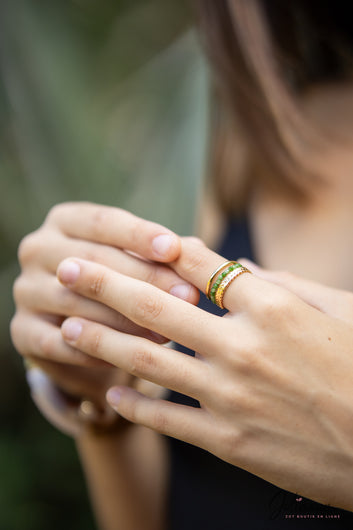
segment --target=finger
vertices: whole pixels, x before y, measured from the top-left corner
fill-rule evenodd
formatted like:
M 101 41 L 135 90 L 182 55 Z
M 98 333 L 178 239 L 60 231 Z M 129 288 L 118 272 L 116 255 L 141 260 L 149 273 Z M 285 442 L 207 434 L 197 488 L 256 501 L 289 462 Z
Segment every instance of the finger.
M 140 326 L 147 328 L 189 348 L 203 353 L 212 352 L 218 347 L 222 345 L 223 335 L 218 328 L 224 324 L 220 318 L 210 314 L 184 301 L 174 297 L 148 284 L 117 273 L 101 265 L 79 259 L 67 259 L 59 265 L 57 274 L 60 281 L 79 294 L 103 303 L 121 313 Z
M 64 398 L 61 392 L 55 386 L 49 377 L 40 369 L 35 367 L 30 369 L 26 374 L 28 384 L 30 388 L 33 401 L 46 419 L 60 430 L 69 435 L 74 437 L 80 435 L 80 426 L 77 420 L 77 416 Z
M 117 370 L 114 366 L 95 366 L 93 370 L 91 366 L 76 366 L 37 357 L 36 355 L 29 357 L 31 365 L 40 369 L 46 373 L 57 387 L 70 396 L 80 398 L 84 397 L 92 400 L 96 403 L 100 403 L 104 407 L 104 402 L 102 402 L 102 393 L 107 389 L 114 384 L 119 385 L 130 385 L 132 381 L 132 377 L 128 374 Z
M 18 352 L 24 356 L 36 356 L 69 364 L 83 366 L 91 366 L 93 367 L 102 366 L 102 362 L 87 355 L 71 347 L 63 340 L 60 328 L 47 321 L 39 316 L 22 311 L 17 313 L 11 322 L 11 334 L 14 345 Z
M 83 352 L 108 362 L 139 378 L 144 379 L 178 392 L 186 394 L 199 400 L 204 396 L 205 390 L 211 387 L 207 384 L 209 377 L 209 368 L 207 364 L 195 358 L 156 344 L 146 339 L 122 333 L 96 323 L 74 318 L 70 318 L 65 321 L 62 326 L 63 337 L 69 344 Z
M 207 248 L 189 239 L 182 239 L 182 249 L 179 258 L 169 265 L 183 279 L 193 284 L 205 293 L 208 281 L 215 270 L 223 264 L 227 260 L 225 258 Z M 275 293 L 276 289 L 267 282 L 256 276 L 251 274 L 242 274 L 231 283 L 225 292 L 223 302 L 225 307 L 231 311 L 238 311 L 242 308 L 246 309 L 255 302 L 260 299 L 267 299 L 272 297 Z
M 69 238 L 53 230 L 51 237 L 45 238 L 38 232 L 27 237 L 21 246 L 20 257 L 21 263 L 28 268 L 37 269 L 41 271 L 43 266 L 51 273 L 55 273 L 58 265 L 62 260 L 70 256 L 75 256 L 102 264 L 122 273 L 153 284 L 167 292 L 186 300 L 191 303 L 197 304 L 199 299 L 199 292 L 195 287 L 179 278 L 177 274 L 168 267 L 161 264 L 148 262 L 131 255 L 124 251 L 107 245 Z
M 121 314 L 102 304 L 86 298 L 73 292 L 60 284 L 56 277 L 48 274 L 39 273 L 38 278 L 22 275 L 16 280 L 14 288 L 14 296 L 17 303 L 33 312 L 40 313 L 47 313 L 63 317 L 72 316 L 78 316 L 98 322 L 113 328 L 130 334 L 142 336 L 161 343 L 166 341 L 165 338 L 152 333 L 147 329 L 137 325 Z
M 119 414 L 134 423 L 138 423 L 154 430 L 162 434 L 173 437 L 191 444 L 204 448 L 211 436 L 212 430 L 211 422 L 206 412 L 200 409 L 172 403 L 162 400 L 149 398 L 127 387 L 113 387 L 107 393 L 107 401 Z
M 335 289 L 301 277 L 286 271 L 271 271 L 258 266 L 249 260 L 241 258 L 240 262 L 250 269 L 259 277 L 267 281 L 283 287 L 293 293 L 305 302 L 323 312 L 346 321 L 350 324 L 352 323 L 353 313 L 352 294 L 343 290 Z
M 181 236 L 181 241 L 184 241 L 193 243 L 196 245 L 200 245 L 205 247 L 206 245 L 204 242 L 204 241 L 197 237 L 193 236 L 183 236 L 182 238 Z
M 89 240 L 130 250 L 148 259 L 166 262 L 176 259 L 180 251 L 180 238 L 168 229 L 160 225 L 137 217 L 131 213 L 118 208 L 82 202 L 83 203 L 67 203 L 59 205 L 51 211 L 48 217 L 48 223 L 58 226 L 68 235 L 72 237 Z

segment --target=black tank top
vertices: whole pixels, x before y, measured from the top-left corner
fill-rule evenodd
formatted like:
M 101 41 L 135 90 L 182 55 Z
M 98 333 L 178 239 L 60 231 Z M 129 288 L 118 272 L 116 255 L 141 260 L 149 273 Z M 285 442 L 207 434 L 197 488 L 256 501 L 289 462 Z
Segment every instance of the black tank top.
M 289 529 L 300 530 L 335 529 L 353 530 L 353 513 L 322 505 L 281 489 L 245 471 L 223 461 L 203 450 L 183 442 L 167 437 L 169 443 L 171 467 L 169 495 L 169 523 L 168 530 L 284 530 Z M 254 260 L 247 220 L 230 223 L 219 253 L 229 260 L 244 257 Z M 186 396 L 171 391 L 170 401 L 198 407 L 198 402 Z M 199 306 L 210 312 L 222 314 L 221 310 L 202 295 Z M 177 350 L 190 355 L 194 354 L 182 346 L 177 345 Z

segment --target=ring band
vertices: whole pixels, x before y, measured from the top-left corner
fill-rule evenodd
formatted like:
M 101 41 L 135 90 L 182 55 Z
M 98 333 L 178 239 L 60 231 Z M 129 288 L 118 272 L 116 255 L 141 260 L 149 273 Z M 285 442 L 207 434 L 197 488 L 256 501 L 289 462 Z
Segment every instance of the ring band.
M 232 261 L 226 261 L 217 268 L 212 274 L 208 281 L 205 292 L 208 299 L 209 298 L 210 300 L 210 294 L 211 286 L 217 274 L 227 267 L 237 263 L 238 262 Z
M 223 279 L 218 288 L 215 297 L 215 304 L 222 309 L 226 309 L 223 304 L 223 300 L 225 293 L 227 289 L 234 280 L 241 275 L 245 273 L 252 273 L 245 267 L 240 265 L 240 267 L 232 271 Z
M 215 304 L 222 309 L 225 309 L 223 302 L 223 299 L 226 291 L 230 284 L 240 275 L 246 273 L 251 273 L 251 271 L 236 261 L 226 261 L 215 270 L 208 281 L 206 288 L 206 296 Z
M 210 291 L 210 300 L 214 303 L 216 303 L 215 298 L 218 289 L 221 283 L 225 277 L 236 269 L 241 267 L 241 264 L 234 262 L 234 263 L 225 269 L 217 276 L 215 281 L 214 282 Z

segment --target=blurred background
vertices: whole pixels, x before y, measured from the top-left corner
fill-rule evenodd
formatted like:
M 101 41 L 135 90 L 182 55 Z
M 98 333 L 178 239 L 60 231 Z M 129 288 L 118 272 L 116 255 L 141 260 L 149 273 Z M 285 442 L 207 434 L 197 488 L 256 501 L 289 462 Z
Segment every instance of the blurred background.
M 22 237 L 39 226 L 52 205 L 66 200 L 87 200 L 126 208 L 141 216 L 163 223 L 183 235 L 192 233 L 197 205 L 196 195 L 204 170 L 204 150 L 207 125 L 207 74 L 194 28 L 193 14 L 186 0 L 1 0 L 0 7 L 0 301 L 0 530 L 94 529 L 95 525 L 89 505 L 84 481 L 72 440 L 58 432 L 41 417 L 30 400 L 21 360 L 12 347 L 9 335 L 9 323 L 14 310 L 11 289 L 18 270 L 16 251 Z

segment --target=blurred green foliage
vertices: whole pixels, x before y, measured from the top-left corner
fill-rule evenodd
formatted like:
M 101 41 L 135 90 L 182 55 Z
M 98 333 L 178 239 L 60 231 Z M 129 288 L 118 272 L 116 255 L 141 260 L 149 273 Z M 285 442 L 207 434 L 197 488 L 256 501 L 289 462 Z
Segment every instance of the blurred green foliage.
M 0 530 L 31 530 L 71 528 L 88 530 L 94 527 L 82 475 L 72 441 L 47 424 L 31 403 L 25 383 L 20 359 L 12 349 L 8 330 L 9 322 L 14 310 L 11 291 L 13 281 L 18 271 L 16 250 L 21 237 L 39 226 L 51 206 L 65 200 L 87 200 L 124 207 L 144 217 L 158 221 L 183 234 L 192 232 L 196 197 L 203 171 L 207 98 L 206 72 L 193 29 L 192 15 L 185 0 L 1 0 L 0 9 L 0 282 L 1 295 L 0 318 L 0 411 L 1 425 L 0 448 Z

